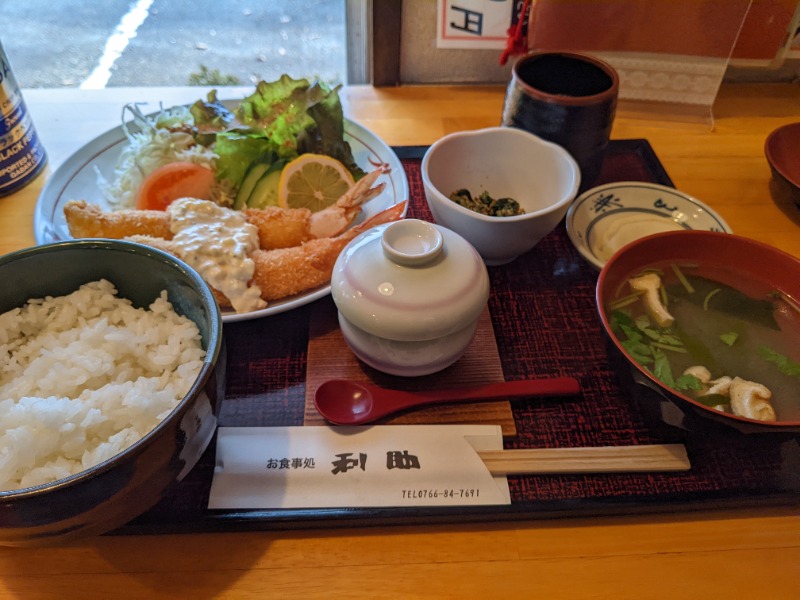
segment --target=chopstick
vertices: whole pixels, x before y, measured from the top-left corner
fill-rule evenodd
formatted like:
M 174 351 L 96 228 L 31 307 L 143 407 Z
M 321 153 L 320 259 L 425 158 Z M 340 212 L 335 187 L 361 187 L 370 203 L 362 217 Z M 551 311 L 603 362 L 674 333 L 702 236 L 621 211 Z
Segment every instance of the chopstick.
M 664 445 L 646 445 L 529 449 L 518 449 L 477 452 L 493 475 L 591 473 L 679 471 L 689 470 L 691 466 L 684 446 L 680 444 L 668 444 Z

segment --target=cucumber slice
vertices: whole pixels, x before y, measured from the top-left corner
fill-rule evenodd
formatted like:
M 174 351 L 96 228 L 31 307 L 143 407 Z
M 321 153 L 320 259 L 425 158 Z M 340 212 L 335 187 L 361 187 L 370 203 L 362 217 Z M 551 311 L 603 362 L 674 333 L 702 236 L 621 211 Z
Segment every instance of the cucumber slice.
M 247 207 L 252 208 L 263 208 L 267 206 L 278 206 L 279 185 L 281 173 L 286 162 L 280 160 L 275 162 L 265 174 L 263 174 L 254 187 L 247 201 Z
M 246 172 L 236 196 L 233 207 L 234 209 L 239 210 L 247 206 L 249 198 L 253 190 L 260 179 L 271 167 L 273 163 L 267 162 L 255 162 L 250 166 Z

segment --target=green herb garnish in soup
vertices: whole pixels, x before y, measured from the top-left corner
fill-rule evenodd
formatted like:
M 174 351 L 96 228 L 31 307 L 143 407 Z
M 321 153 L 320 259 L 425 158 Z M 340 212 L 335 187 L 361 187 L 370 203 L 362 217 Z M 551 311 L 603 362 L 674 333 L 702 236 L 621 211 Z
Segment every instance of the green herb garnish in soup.
M 654 264 L 627 278 L 607 305 L 612 332 L 629 355 L 665 385 L 717 410 L 752 419 L 767 421 L 800 421 L 800 308 L 782 293 L 767 289 L 764 283 L 744 279 L 740 274 L 718 268 L 662 263 Z
M 512 198 L 492 198 L 488 192 L 484 191 L 478 197 L 473 197 L 470 191 L 466 189 L 460 189 L 450 194 L 449 198 L 458 204 L 468 209 L 481 214 L 489 216 L 514 216 L 524 214 L 524 210 L 520 206 L 518 202 Z

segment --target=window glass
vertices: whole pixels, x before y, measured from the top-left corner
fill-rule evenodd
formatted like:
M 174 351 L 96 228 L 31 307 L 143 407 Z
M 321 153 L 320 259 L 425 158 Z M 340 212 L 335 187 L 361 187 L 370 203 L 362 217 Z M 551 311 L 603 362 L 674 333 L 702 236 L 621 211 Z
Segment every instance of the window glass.
M 260 80 L 274 80 L 285 73 L 295 77 L 317 78 L 331 84 L 345 83 L 347 78 L 347 34 L 345 0 L 104 0 L 98 3 L 79 0 L 0 0 L 0 39 L 21 87 L 31 88 L 214 85 L 249 85 Z

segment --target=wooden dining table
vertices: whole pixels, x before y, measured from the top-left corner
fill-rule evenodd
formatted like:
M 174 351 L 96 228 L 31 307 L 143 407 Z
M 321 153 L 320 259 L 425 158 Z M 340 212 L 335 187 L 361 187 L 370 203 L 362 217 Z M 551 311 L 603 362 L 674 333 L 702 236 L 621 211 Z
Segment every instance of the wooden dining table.
M 800 514 L 796 505 L 646 513 L 642 514 L 426 525 L 414 525 L 153 535 L 108 535 L 51 547 L 0 547 L 0 599 L 211 598 L 541 598 L 676 599 L 745 598 L 800 599 Z M 689 121 L 619 110 L 611 139 L 647 139 L 677 188 L 707 203 L 724 218 L 736 234 L 762 241 L 800 258 L 800 209 L 773 183 L 763 147 L 767 135 L 778 126 L 800 120 L 800 85 L 727 83 L 720 88 L 711 120 Z M 123 104 L 150 101 L 152 107 L 190 103 L 205 93 L 205 88 L 140 88 L 23 90 L 24 98 L 49 158 L 48 167 L 30 185 L 0 200 L 0 255 L 34 245 L 33 214 L 42 188 L 61 163 L 94 137 L 120 124 Z M 345 87 L 341 91 L 345 114 L 393 146 L 428 145 L 449 132 L 498 125 L 505 91 L 501 86 L 454 86 Z M 220 97 L 238 98 L 249 88 L 220 89 Z

